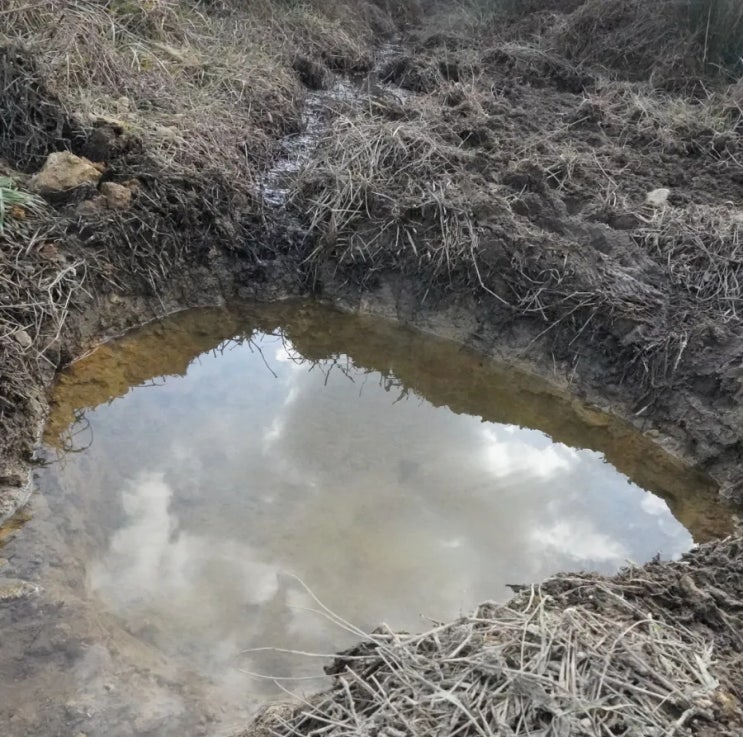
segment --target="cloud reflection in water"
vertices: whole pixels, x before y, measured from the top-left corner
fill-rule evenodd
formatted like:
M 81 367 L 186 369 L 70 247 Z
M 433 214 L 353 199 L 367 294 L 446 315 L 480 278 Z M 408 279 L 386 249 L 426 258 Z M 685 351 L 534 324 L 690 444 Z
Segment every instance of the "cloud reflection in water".
M 387 379 L 352 368 L 346 371 L 298 362 L 291 346 L 274 337 L 263 337 L 261 356 L 244 344 L 218 356 L 204 356 L 182 377 L 154 390 L 137 390 L 89 415 L 96 430 L 95 453 L 130 457 L 121 467 L 118 500 L 122 513 L 103 554 L 89 566 L 89 586 L 115 614 L 142 625 L 162 648 L 188 652 L 211 666 L 232 662 L 242 649 L 267 645 L 319 651 L 335 650 L 352 639 L 315 612 L 317 605 L 292 575 L 298 576 L 333 610 L 364 629 L 385 621 L 395 628 L 419 629 L 422 616 L 445 619 L 488 599 L 506 597 L 505 583 L 536 581 L 558 570 L 588 568 L 610 573 L 629 559 L 642 562 L 660 550 L 674 556 L 689 548 L 692 539 L 661 501 L 632 484 L 597 453 L 554 443 L 540 431 L 491 423 L 436 407 L 412 394 L 401 397 Z M 278 659 L 253 663 L 288 674 L 309 672 Z M 268 356 L 275 377 L 262 363 Z

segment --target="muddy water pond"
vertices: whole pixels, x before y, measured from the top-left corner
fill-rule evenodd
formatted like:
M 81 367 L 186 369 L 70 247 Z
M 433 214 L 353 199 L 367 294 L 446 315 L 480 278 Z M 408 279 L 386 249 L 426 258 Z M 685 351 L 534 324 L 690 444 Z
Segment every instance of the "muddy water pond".
M 79 735 L 112 737 L 229 734 L 266 700 L 319 688 L 324 660 L 299 653 L 332 653 L 357 641 L 354 626 L 367 631 L 384 622 L 394 629 L 415 630 L 470 609 L 482 600 L 507 598 L 507 584 L 537 581 L 559 570 L 614 571 L 626 563 L 679 556 L 696 542 L 730 533 L 730 517 L 708 479 L 686 468 L 630 427 L 525 374 L 486 361 L 460 346 L 403 330 L 381 322 L 302 303 L 184 312 L 99 347 L 59 378 L 45 435 L 45 465 L 37 474 L 38 493 L 0 539 L 0 722 L 2 735 Z

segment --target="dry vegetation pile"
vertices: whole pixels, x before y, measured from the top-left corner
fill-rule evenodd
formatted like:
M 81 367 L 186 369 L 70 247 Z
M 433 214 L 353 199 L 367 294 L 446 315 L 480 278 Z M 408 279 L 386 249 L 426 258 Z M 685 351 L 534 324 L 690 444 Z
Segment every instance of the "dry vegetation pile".
M 487 294 L 519 315 L 532 314 L 544 319 L 546 329 L 569 320 L 572 336 L 601 320 L 606 331 L 622 320 L 627 331 L 643 325 L 659 333 L 652 343 L 642 334 L 630 362 L 640 361 L 647 371 L 641 380 L 656 384 L 670 378 L 681 357 L 673 353 L 688 340 L 689 321 L 737 321 L 742 262 L 739 244 L 740 217 L 736 207 L 719 201 L 720 189 L 730 196 L 737 190 L 739 136 L 730 125 L 715 132 L 704 120 L 712 111 L 665 107 L 648 92 L 630 94 L 624 84 L 594 96 L 575 96 L 570 107 L 547 108 L 530 89 L 537 113 L 528 123 L 529 105 L 489 91 L 492 78 L 484 74 L 473 83 L 443 82 L 436 92 L 387 106 L 362 107 L 337 119 L 321 146 L 321 153 L 303 169 L 294 198 L 297 208 L 312 214 L 311 229 L 320 235 L 310 259 L 335 261 L 351 279 L 369 287 L 385 272 L 426 275 L 421 295 L 435 285 L 464 294 Z M 690 157 L 700 182 L 680 187 L 677 204 L 645 206 L 645 194 L 679 176 Z M 642 155 L 653 154 L 665 169 L 647 171 Z M 664 376 L 648 361 L 657 346 Z M 640 179 L 627 170 L 643 167 Z M 577 208 L 583 217 L 570 217 Z
M 743 72 L 743 7 L 735 0 L 660 0 L 650 3 L 639 0 L 620 0 L 611 4 L 597 0 L 588 0 L 565 20 L 554 33 L 552 40 L 558 50 L 569 59 L 618 72 L 632 80 L 650 80 L 658 86 L 674 89 L 693 87 L 698 80 L 723 74 L 734 80 Z
M 309 258 L 315 261 L 335 256 L 341 265 L 357 265 L 359 278 L 366 284 L 378 271 L 398 267 L 410 274 L 424 270 L 447 284 L 462 265 L 471 262 L 477 247 L 477 234 L 469 212 L 460 205 L 466 197 L 466 182 L 457 176 L 474 158 L 444 138 L 437 125 L 427 126 L 422 119 L 394 120 L 340 116 L 327 133 L 322 159 L 312 160 L 305 169 L 302 196 L 311 202 L 312 229 L 322 228 L 322 236 Z
M 721 77 L 734 81 L 743 73 L 743 8 L 737 0 L 658 0 L 652 3 L 641 0 L 525 0 L 485 0 L 475 5 L 487 11 L 488 33 L 535 43 L 580 66 L 607 72 L 632 81 L 652 81 L 654 86 L 677 90 L 699 90 L 707 83 L 714 85 Z
M 740 725 L 741 665 L 719 668 L 719 659 L 740 653 L 743 597 L 740 542 L 729 541 L 705 546 L 677 564 L 657 564 L 628 569 L 609 580 L 586 575 L 556 577 L 537 587 L 525 587 L 508 605 L 484 604 L 472 615 L 416 635 L 396 634 L 383 628 L 365 636 L 364 643 L 340 655 L 326 671 L 335 677 L 334 689 L 295 708 L 294 712 L 268 711 L 259 726 L 270 735 L 377 734 L 398 737 L 405 735 L 542 735 L 546 737 L 604 735 L 680 736 L 695 734 L 735 735 Z M 324 613 L 340 626 L 349 626 L 326 608 Z

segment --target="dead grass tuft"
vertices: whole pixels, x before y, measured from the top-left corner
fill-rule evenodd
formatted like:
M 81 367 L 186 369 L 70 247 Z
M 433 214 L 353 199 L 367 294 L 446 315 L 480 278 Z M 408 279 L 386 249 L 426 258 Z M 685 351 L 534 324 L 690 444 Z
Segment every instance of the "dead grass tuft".
M 702 157 L 735 164 L 740 151 L 740 135 L 738 130 L 743 120 L 743 111 L 725 95 L 716 93 L 701 99 L 690 99 L 650 89 L 645 85 L 622 82 L 608 82 L 585 94 L 582 102 L 572 115 L 571 125 L 579 129 L 592 128 L 599 131 L 618 146 L 630 145 L 644 151 L 679 157 Z
M 359 266 L 364 280 L 380 269 L 396 265 L 405 270 L 420 269 L 432 279 L 448 281 L 465 263 L 471 264 L 478 250 L 477 237 L 466 192 L 465 164 L 472 161 L 473 155 L 449 141 L 457 136 L 440 121 L 387 119 L 380 115 L 351 113 L 336 120 L 320 145 L 317 156 L 300 172 L 293 198 L 294 207 L 310 213 L 310 229 L 319 235 L 318 245 L 308 258 L 314 260 L 335 253 L 340 264 Z
M 743 210 L 723 205 L 714 207 L 693 205 L 686 208 L 665 208 L 658 211 L 643 224 L 637 235 L 647 250 L 659 261 L 665 264 L 672 284 L 687 294 L 693 301 L 700 316 L 708 317 L 714 323 L 738 322 L 741 318 L 741 286 L 743 282 Z
M 67 259 L 57 248 L 55 241 L 61 234 L 57 223 L 53 218 L 45 217 L 44 206 L 38 199 L 18 188 L 10 177 L 3 177 L 3 198 L 7 204 L 9 194 L 13 193 L 13 203 L 6 213 L 4 226 L 0 232 L 0 427 L 4 428 L 3 441 L 10 449 L 25 433 L 27 428 L 13 420 L 28 415 L 37 397 L 36 388 L 42 374 L 56 368 L 55 352 L 59 347 L 57 342 L 66 319 L 78 295 L 85 287 L 87 268 L 85 260 L 78 258 Z
M 693 88 L 701 79 L 725 76 L 736 78 L 743 67 L 741 60 L 743 49 L 743 11 L 735 0 L 692 0 L 686 4 L 674 0 L 660 0 L 650 3 L 643 0 L 587 0 L 584 4 L 566 17 L 548 38 L 557 51 L 570 60 L 594 67 L 602 67 L 633 81 L 649 81 L 658 87 L 668 89 Z
M 219 166 L 239 180 L 251 177 L 251 170 L 269 154 L 272 138 L 299 126 L 299 86 L 283 55 L 284 45 L 273 46 L 260 22 L 250 15 L 234 13 L 210 15 L 175 0 L 154 0 L 148 4 L 114 0 L 108 2 L 51 0 L 31 6 L 21 0 L 10 0 L 0 41 L 32 50 L 38 71 L 72 117 L 86 123 L 97 118 L 115 119 L 131 134 L 142 140 L 150 155 L 162 157 L 164 163 L 195 167 L 206 161 Z M 261 39 L 246 45 L 245 39 Z

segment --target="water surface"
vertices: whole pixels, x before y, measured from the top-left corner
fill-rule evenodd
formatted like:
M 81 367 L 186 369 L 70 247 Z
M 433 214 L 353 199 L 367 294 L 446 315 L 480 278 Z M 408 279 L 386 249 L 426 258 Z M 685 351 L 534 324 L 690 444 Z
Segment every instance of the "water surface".
M 0 720 L 15 734 L 126 735 L 226 734 L 264 700 L 283 694 L 269 676 L 296 693 L 317 687 L 323 661 L 269 648 L 329 654 L 356 641 L 324 608 L 367 632 L 383 621 L 395 629 L 420 630 L 434 620 L 451 618 L 484 600 L 507 598 L 507 584 L 537 581 L 557 571 L 587 569 L 610 573 L 628 562 L 678 556 L 696 541 L 730 533 L 729 517 L 709 480 L 681 465 L 631 428 L 524 374 L 492 364 L 454 344 L 306 304 L 184 312 L 101 347 L 60 377 L 45 438 L 51 463 L 39 476 L 40 489 L 24 524 L 6 536 L 0 575 L 40 583 L 43 592 L 0 606 Z

